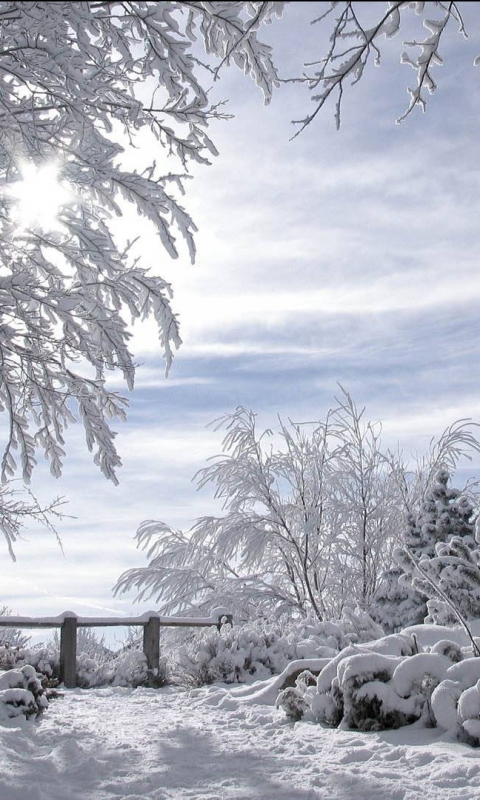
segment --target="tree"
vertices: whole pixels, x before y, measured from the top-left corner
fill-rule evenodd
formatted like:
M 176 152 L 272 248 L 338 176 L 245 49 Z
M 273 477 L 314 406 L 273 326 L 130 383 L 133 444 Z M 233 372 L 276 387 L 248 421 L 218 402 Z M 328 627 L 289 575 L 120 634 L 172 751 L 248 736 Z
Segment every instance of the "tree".
M 46 504 L 41 504 L 31 491 L 26 487 L 19 489 L 14 489 L 14 482 L 10 481 L 7 485 L 0 485 L 0 531 L 3 533 L 11 559 L 15 562 L 14 544 L 21 535 L 22 529 L 33 520 L 51 531 L 57 538 L 58 542 L 61 546 L 60 538 L 54 524 L 55 520 L 60 520 L 65 516 L 60 509 L 66 502 L 61 496 Z
M 480 548 L 474 538 L 453 536 L 446 542 L 437 543 L 435 553 L 430 557 L 420 558 L 417 564 L 409 559 L 410 567 L 406 573 L 406 580 L 429 598 L 427 603 L 428 613 L 425 621 L 445 625 L 454 624 L 462 620 L 478 619 L 480 615 Z
M 148 566 L 128 570 L 120 576 L 115 588 L 116 594 L 136 590 L 138 601 L 154 597 L 162 613 L 203 612 L 219 605 L 230 607 L 236 618 L 247 619 L 263 615 L 314 616 L 321 620 L 339 617 L 348 605 L 368 607 L 383 571 L 393 565 L 393 548 L 401 543 L 404 523 L 405 486 L 411 482 L 411 473 L 404 471 L 399 480 L 402 458 L 382 453 L 379 427 L 364 421 L 364 410 L 359 410 L 346 391 L 328 413 L 323 422 L 307 425 L 281 422 L 274 448 L 271 430 L 257 431 L 255 414 L 241 407 L 216 423 L 225 429 L 223 453 L 197 474 L 199 488 L 213 483 L 216 498 L 223 500 L 224 515 L 201 517 L 188 532 L 173 529 L 163 522 L 146 520 L 137 531 L 137 546 L 147 551 Z M 444 435 L 442 453 L 455 462 L 475 441 L 463 423 L 458 423 L 449 441 Z
M 437 473 L 436 482 L 429 493 L 419 518 L 410 520 L 410 524 L 404 545 L 395 550 L 395 557 L 402 570 L 400 583 L 411 587 L 428 599 L 425 610 L 426 621 L 441 624 L 450 624 L 460 621 L 467 621 L 478 617 L 480 613 L 480 552 L 476 538 L 475 527 L 478 512 L 471 499 L 457 490 L 448 488 L 449 473 L 445 470 Z
M 335 461 L 335 477 L 334 500 L 341 514 L 341 539 L 343 543 L 343 571 L 346 577 L 346 586 L 356 586 L 355 598 L 361 608 L 365 609 L 369 605 L 370 599 L 376 588 L 379 576 L 391 561 L 391 549 L 398 536 L 398 490 L 395 472 L 381 446 L 381 426 L 364 420 L 365 409 L 359 410 L 349 394 L 345 392 L 335 412 L 336 430 L 341 446 Z
M 437 544 L 442 546 L 454 537 L 466 541 L 474 542 L 474 514 L 473 493 L 477 487 L 470 484 L 462 491 L 448 486 L 451 477 L 449 471 L 443 467 L 434 475 L 433 483 L 426 492 L 420 507 L 416 512 L 410 510 L 406 516 L 402 545 L 393 552 L 398 565 L 386 572 L 378 589 L 372 599 L 372 617 L 389 631 L 397 630 L 409 625 L 422 623 L 427 615 L 427 598 L 431 596 L 431 587 L 425 592 L 426 581 L 411 580 L 413 565 L 416 561 L 435 558 Z M 465 492 L 470 492 L 470 497 L 466 496 Z
M 24 481 L 30 482 L 39 449 L 49 461 L 52 475 L 61 474 L 66 428 L 79 417 L 85 430 L 87 446 L 104 476 L 115 482 L 120 459 L 109 420 L 125 418 L 126 399 L 108 388 L 106 380 L 110 371 L 120 371 L 129 390 L 134 386 L 135 360 L 129 349 L 130 320 L 154 318 L 168 373 L 174 349 L 180 345 L 179 325 L 170 303 L 171 287 L 156 273 L 155 264 L 138 262 L 133 241 L 114 232 L 111 221 L 129 206 L 152 223 L 165 251 L 172 259 L 178 256 L 177 234 L 185 241 L 193 261 L 195 225 L 178 200 L 191 164 L 207 164 L 216 150 L 206 131 L 211 120 L 225 118 L 221 107 L 208 101 L 209 71 L 206 89 L 197 73 L 212 68 L 201 62 L 197 39 L 203 43 L 208 61 L 232 61 L 255 79 L 268 101 L 276 78 L 269 49 L 256 38 L 259 25 L 281 11 L 282 3 L 164 2 L 0 2 L 1 63 L 0 78 L 0 305 L 0 408 L 8 418 L 0 470 L 2 482 L 12 478 L 20 461 Z M 23 224 L 18 218 L 18 197 L 24 175 L 38 169 L 38 180 L 47 180 L 47 170 L 54 171 L 68 198 L 59 211 L 58 224 L 51 228 L 34 220 Z M 142 171 L 126 165 L 124 155 L 148 134 L 154 142 L 154 156 Z
M 25 646 L 30 640 L 30 636 L 24 634 L 21 630 L 8 627 L 4 628 L 3 629 L 0 624 L 0 648 L 20 648 Z M 12 615 L 12 609 L 5 605 L 0 607 L 0 618 L 3 616 L 8 616 Z
M 15 473 L 17 449 L 25 481 L 30 480 L 39 448 L 48 457 L 53 475 L 61 474 L 65 429 L 78 416 L 84 425 L 87 443 L 101 471 L 114 482 L 120 461 L 108 420 L 125 416 L 126 399 L 106 387 L 109 370 L 120 370 L 129 389 L 133 387 L 136 361 L 128 346 L 130 335 L 128 319 L 155 318 L 168 371 L 181 334 L 170 304 L 171 288 L 148 264 L 138 263 L 132 242 L 113 233 L 111 220 L 130 205 L 153 224 L 168 255 L 178 256 L 177 234 L 186 242 L 193 260 L 195 224 L 177 200 L 192 164 L 207 164 L 217 150 L 206 132 L 212 119 L 226 118 L 222 108 L 209 102 L 208 85 L 225 64 L 234 63 L 253 78 L 268 100 L 280 82 L 269 47 L 258 40 L 258 28 L 283 12 L 284 2 L 91 2 L 76 3 L 0 2 L 0 27 L 2 38 L 0 165 L 2 231 L 0 239 L 0 299 L 2 307 L 0 403 L 8 418 L 8 432 L 0 467 L 3 480 Z M 376 22 L 368 29 L 360 23 L 367 4 L 335 3 L 315 23 L 337 13 L 329 50 L 319 69 L 301 78 L 315 92 L 316 109 L 301 125 L 310 123 L 332 94 L 338 92 L 337 119 L 346 79 L 359 80 L 369 59 L 380 60 L 379 39 L 399 33 L 402 15 L 412 7 L 422 16 L 425 4 L 392 2 L 381 8 Z M 54 165 L 71 199 L 60 209 L 58 230 L 47 230 L 36 224 L 18 227 L 15 194 L 27 166 Z M 437 46 L 452 21 L 465 31 L 458 5 L 437 3 L 439 22 L 423 21 L 432 35 L 417 44 L 421 55 L 404 59 L 417 70 L 418 82 L 409 106 L 425 105 L 424 92 L 436 88 L 430 70 L 440 59 Z M 152 160 L 142 172 L 126 166 L 124 157 L 148 130 L 163 161 Z M 203 60 L 198 38 L 206 53 Z M 170 157 L 172 170 L 163 162 Z
M 67 427 L 78 417 L 84 426 L 87 445 L 102 473 L 116 483 L 120 461 L 110 420 L 125 418 L 126 399 L 108 388 L 108 373 L 120 370 L 129 390 L 134 386 L 135 358 L 129 348 L 130 320 L 154 318 L 168 371 L 180 340 L 178 321 L 170 304 L 171 288 L 148 262 L 139 261 L 132 238 L 115 233 L 113 220 L 129 206 L 152 223 L 167 254 L 176 258 L 179 234 L 194 259 L 195 224 L 178 200 L 193 164 L 207 164 L 217 150 L 207 131 L 212 120 L 226 118 L 222 106 L 210 103 L 208 88 L 223 66 L 232 62 L 252 77 L 268 101 L 279 80 L 270 48 L 257 38 L 260 27 L 283 12 L 284 2 L 154 2 L 134 0 L 123 3 L 94 0 L 87 2 L 0 2 L 1 59 L 0 82 L 0 211 L 2 222 L 0 238 L 0 407 L 8 421 L 0 468 L 2 481 L 9 481 L 20 464 L 24 481 L 29 482 L 40 450 L 48 458 L 53 476 L 61 474 Z M 301 122 L 302 127 L 310 123 L 330 97 L 338 91 L 337 121 L 346 80 L 359 80 L 370 58 L 380 59 L 379 39 L 399 32 L 401 17 L 411 3 L 389 3 L 372 28 L 360 23 L 364 9 L 351 2 L 331 4 L 330 12 L 340 13 L 334 24 L 330 49 L 317 70 L 300 78 L 315 92 L 316 110 Z M 17 217 L 19 184 L 32 165 L 43 175 L 45 164 L 55 171 L 70 199 L 62 205 L 56 229 L 36 223 L 21 226 Z M 465 32 L 458 5 L 436 3 L 442 19 L 428 24 L 431 36 L 420 42 L 420 56 L 409 59 L 419 78 L 408 109 L 425 104 L 425 89 L 433 91 L 432 65 L 439 60 L 438 45 L 452 20 Z M 135 168 L 124 156 L 149 135 L 160 157 Z M 416 10 L 423 15 L 423 4 L 416 4 Z
M 199 487 L 214 483 L 216 497 L 223 500 L 226 513 L 223 517 L 202 517 L 188 533 L 171 529 L 166 523 L 149 520 L 141 524 L 137 534 L 138 546 L 146 549 L 150 564 L 145 568 L 128 570 L 119 579 L 115 591 L 121 593 L 136 588 L 139 600 L 153 595 L 165 613 L 210 609 L 216 605 L 229 605 L 239 619 L 255 618 L 263 608 L 278 616 L 285 612 L 305 616 L 309 610 L 321 619 L 326 612 L 325 603 L 330 601 L 325 594 L 337 527 L 332 516 L 336 511 L 328 504 L 327 485 L 331 458 L 336 451 L 330 417 L 314 428 L 309 436 L 298 426 L 281 425 L 279 435 L 285 449 L 277 452 L 266 444 L 273 431 L 257 432 L 255 413 L 240 407 L 215 424 L 226 429 L 222 455 L 197 474 Z

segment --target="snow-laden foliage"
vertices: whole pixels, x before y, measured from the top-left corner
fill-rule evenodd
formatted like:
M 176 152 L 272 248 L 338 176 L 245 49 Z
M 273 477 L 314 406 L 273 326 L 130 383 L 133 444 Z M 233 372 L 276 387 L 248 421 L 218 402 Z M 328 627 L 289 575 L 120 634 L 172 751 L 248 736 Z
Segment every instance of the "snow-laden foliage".
M 129 390 L 134 385 L 135 359 L 129 348 L 130 321 L 149 318 L 155 321 L 167 371 L 180 341 L 178 323 L 170 304 L 171 286 L 158 275 L 157 265 L 162 251 L 140 258 L 133 245 L 135 229 L 115 227 L 114 221 L 128 209 L 150 221 L 167 256 L 178 257 L 178 236 L 186 243 L 193 261 L 195 224 L 179 202 L 190 164 L 206 164 L 217 151 L 207 132 L 210 120 L 224 115 L 209 99 L 208 90 L 212 77 L 202 64 L 202 43 L 207 66 L 234 62 L 260 86 L 267 102 L 277 79 L 269 48 L 257 38 L 258 26 L 282 12 L 282 2 L 132 2 L 126 4 L 94 2 L 1 2 L 0 141 L 0 302 L 3 316 L 0 331 L 0 409 L 7 417 L 7 439 L 0 460 L 1 480 L 10 479 L 20 465 L 24 481 L 29 482 L 40 451 L 50 463 L 51 474 L 59 476 L 65 452 L 65 429 L 77 418 L 84 426 L 87 445 L 102 473 L 115 482 L 120 459 L 109 420 L 125 418 L 126 399 L 106 387 L 109 371 L 120 371 Z M 22 179 L 37 175 L 36 198 L 29 197 L 29 208 L 47 204 L 56 176 L 63 192 L 56 222 L 46 222 L 40 212 L 22 219 Z M 140 144 L 149 161 L 134 166 Z
M 130 390 L 135 382 L 135 358 L 129 347 L 131 320 L 154 319 L 168 372 L 175 349 L 181 342 L 177 319 L 171 307 L 171 286 L 158 275 L 157 265 L 162 251 L 177 258 L 180 238 L 194 259 L 194 222 L 180 202 L 191 166 L 205 164 L 218 153 L 208 131 L 211 120 L 226 118 L 222 103 L 211 103 L 209 89 L 224 65 L 235 64 L 259 86 L 267 103 L 279 81 L 271 48 L 258 38 L 262 26 L 282 14 L 285 2 L 153 2 L 132 0 L 126 3 L 96 2 L 0 2 L 1 59 L 0 192 L 2 227 L 0 238 L 0 301 L 3 311 L 0 341 L 0 410 L 5 412 L 6 441 L 0 459 L 0 475 L 8 481 L 19 467 L 27 483 L 41 454 L 48 459 L 52 475 L 59 476 L 65 454 L 66 428 L 77 418 L 84 426 L 87 445 L 104 476 L 116 482 L 120 462 L 111 421 L 125 418 L 127 400 L 107 385 L 110 371 L 120 372 Z M 316 115 L 332 93 L 338 92 L 337 122 L 340 118 L 340 100 L 348 77 L 359 80 L 370 57 L 379 62 L 381 37 L 393 37 L 401 30 L 401 15 L 414 5 L 429 34 L 410 43 L 402 60 L 416 69 L 417 81 L 407 113 L 436 87 L 431 68 L 440 61 L 439 42 L 452 22 L 465 32 L 457 4 L 437 4 L 438 19 L 424 19 L 424 3 L 389 3 L 374 22 L 362 23 L 365 5 L 336 3 L 315 22 L 336 13 L 327 53 L 306 68 L 298 79 L 312 89 L 316 110 L 300 123 L 304 128 Z M 145 218 L 158 234 L 159 251 L 146 256 L 134 246 L 135 226 L 114 224 L 126 209 Z M 35 503 L 17 501 L 13 515 L 3 514 L 3 530 L 11 550 L 22 514 L 48 519 L 57 505 L 39 509 Z M 55 222 L 47 222 L 44 206 L 51 204 L 53 190 L 60 205 Z M 26 188 L 30 177 L 36 176 L 37 189 Z M 42 207 L 37 215 L 31 213 L 35 204 Z
M 430 557 L 425 556 L 415 562 L 402 547 L 395 554 L 405 570 L 405 580 L 429 598 L 427 603 L 428 615 L 424 621 L 443 625 L 480 618 L 480 545 L 470 537 L 460 537 L 454 536 L 447 542 L 436 543 L 434 554 Z
M 290 662 L 305 659 L 316 659 L 334 656 L 345 647 L 377 638 L 383 635 L 383 631 L 361 610 L 346 609 L 342 619 L 323 622 L 313 617 L 297 622 L 284 618 L 272 624 L 262 620 L 232 627 L 225 626 L 219 631 L 212 629 L 178 634 L 170 643 L 168 661 L 171 671 L 180 683 L 207 685 L 218 681 L 226 683 L 251 683 L 282 673 Z
M 20 630 L 8 627 L 1 627 L 1 616 L 8 616 L 12 615 L 12 609 L 5 605 L 0 608 L 0 649 L 22 647 L 26 645 L 30 637 Z
M 102 662 L 113 656 L 113 652 L 106 644 L 105 635 L 97 633 L 98 629 L 83 627 L 77 628 L 77 653 L 90 657 Z M 52 637 L 51 648 L 60 651 L 60 634 L 58 630 L 55 630 Z
M 418 515 L 410 514 L 407 519 L 407 531 L 405 537 L 405 545 L 413 555 L 419 558 L 434 556 L 436 544 L 446 542 L 453 536 L 464 538 L 469 537 L 473 542 L 475 528 L 473 516 L 475 512 L 471 499 L 459 490 L 448 485 L 451 477 L 448 471 L 444 469 L 439 471 L 435 476 L 433 484 L 429 489 Z
M 307 672 L 297 678 L 296 686 L 285 689 L 277 697 L 277 705 L 283 708 L 290 719 L 306 719 L 334 726 L 367 731 L 397 728 L 419 720 L 428 726 L 438 726 L 457 734 L 460 739 L 474 745 L 480 745 L 480 658 L 473 655 L 471 647 L 458 645 L 458 629 L 451 628 L 452 640 L 445 639 L 445 628 L 438 628 L 438 635 L 431 637 L 434 628 L 430 625 L 429 633 L 433 643 L 428 645 L 420 643 L 412 628 L 370 643 L 349 646 L 325 664 L 315 681 Z
M 86 688 L 90 688 L 110 685 L 134 688 L 149 685 L 149 675 L 146 656 L 139 650 L 124 649 L 112 656 L 101 665 L 94 659 L 90 659 L 83 663 L 78 670 L 78 684 Z M 161 657 L 158 673 L 155 675 L 154 686 L 159 687 L 164 686 L 168 681 L 166 659 Z
M 14 488 L 15 483 L 11 481 L 6 484 L 0 484 L 0 530 L 5 539 L 11 559 L 16 560 L 13 547 L 24 527 L 33 521 L 45 527 L 55 535 L 61 546 L 61 542 L 55 524 L 64 517 L 61 507 L 66 503 L 63 497 L 58 497 L 47 503 L 40 503 L 30 489 L 24 486 L 22 489 Z
M 299 80 L 304 82 L 311 91 L 315 109 L 303 119 L 297 121 L 301 131 L 315 119 L 330 98 L 335 98 L 335 121 L 338 129 L 341 121 L 341 106 L 345 89 L 350 82 L 352 86 L 362 79 L 367 65 L 372 64 L 379 66 L 382 59 L 382 39 L 393 39 L 413 21 L 404 19 L 405 15 L 413 11 L 423 24 L 423 31 L 417 21 L 414 29 L 415 33 L 402 42 L 404 49 L 398 53 L 401 62 L 414 70 L 416 79 L 415 85 L 407 88 L 409 100 L 406 110 L 398 117 L 397 122 L 404 120 L 417 105 L 424 112 L 428 95 L 436 92 L 435 68 L 444 64 L 440 49 L 446 29 L 455 29 L 467 40 L 467 35 L 460 9 L 463 3 L 436 3 L 412 2 L 363 3 L 346 1 L 330 2 L 327 11 L 320 11 L 311 22 L 318 24 L 327 19 L 329 26 L 328 43 L 316 59 L 305 65 L 305 72 Z M 474 66 L 480 65 L 480 58 L 475 58 Z
M 46 697 L 39 677 L 32 666 L 24 666 L 20 669 L 12 670 L 0 673 L 0 722 L 4 722 L 9 719 L 21 716 L 37 716 L 48 707 L 48 701 Z
M 237 621 L 279 617 L 283 614 L 300 618 L 312 615 L 325 620 L 340 617 L 346 604 L 369 608 L 383 573 L 393 565 L 393 548 L 403 542 L 405 514 L 415 510 L 424 499 L 431 476 L 441 468 L 453 469 L 460 456 L 480 447 L 466 422 L 455 423 L 437 440 L 432 441 L 429 452 L 412 471 L 401 452 L 393 453 L 382 449 L 380 425 L 365 421 L 364 411 L 344 392 L 324 421 L 314 425 L 282 424 L 275 437 L 271 430 L 258 431 L 255 414 L 241 407 L 219 421 L 217 427 L 224 427 L 223 453 L 197 474 L 198 486 L 214 485 L 215 497 L 224 501 L 224 515 L 200 517 L 188 533 L 173 529 L 162 521 L 146 520 L 137 531 L 137 545 L 147 551 L 149 566 L 126 571 L 117 582 L 115 592 L 137 591 L 137 599 L 155 598 L 163 614 L 205 612 L 218 605 L 229 607 Z
M 399 579 L 399 583 L 411 588 L 429 599 L 427 603 L 428 613 L 426 620 L 444 624 L 459 622 L 470 636 L 468 621 L 480 617 L 480 550 L 478 544 L 478 526 L 476 535 L 475 529 L 477 513 L 470 498 L 456 490 L 447 488 L 449 475 L 445 470 L 437 473 L 435 483 L 427 496 L 418 519 L 411 519 L 408 534 L 403 545 L 394 551 L 394 555 L 403 572 Z M 472 645 L 477 649 L 472 637 Z
M 427 598 L 432 596 L 432 588 L 429 584 L 426 591 L 425 581 L 412 583 L 409 577 L 413 570 L 413 560 L 431 559 L 435 556 L 437 545 L 443 545 L 455 537 L 459 537 L 470 545 L 474 543 L 475 522 L 474 491 L 478 488 L 476 484 L 470 484 L 462 491 L 449 486 L 451 476 L 447 469 L 441 469 L 433 477 L 432 484 L 427 490 L 418 512 L 408 512 L 406 519 L 406 527 L 402 546 L 393 553 L 400 566 L 393 567 L 386 572 L 372 600 L 371 613 L 374 619 L 382 625 L 388 633 L 421 622 L 427 617 Z M 451 614 L 442 618 L 442 624 L 455 622 Z M 479 616 L 473 605 L 467 618 Z
M 211 629 L 195 634 L 188 645 L 181 646 L 176 656 L 180 673 L 187 682 L 197 686 L 213 683 L 219 681 L 226 683 L 249 683 L 267 678 L 282 671 L 290 661 L 296 658 L 295 645 L 292 634 L 285 634 L 281 629 L 252 624 L 231 628 L 225 626 L 219 631 Z
M 380 580 L 379 585 L 372 598 L 369 610 L 372 617 L 383 629 L 387 633 L 394 633 L 409 625 L 414 625 L 423 622 L 427 614 L 426 600 L 425 596 L 407 586 L 399 580 L 405 574 L 401 567 L 395 566 L 384 572 Z
M 98 637 L 94 630 L 86 628 L 78 628 L 77 636 L 76 683 L 81 689 L 108 685 L 129 687 L 146 686 L 149 679 L 146 658 L 141 649 L 141 642 L 137 640 L 135 648 L 128 643 L 116 653 L 105 646 L 104 637 Z M 50 685 L 58 685 L 60 673 L 59 652 L 59 636 L 56 632 L 52 639 L 45 644 L 30 646 L 26 643 L 0 648 L 0 669 L 9 669 L 30 666 Z M 167 673 L 166 660 L 162 657 L 158 674 L 156 678 L 156 685 L 161 686 L 167 682 Z

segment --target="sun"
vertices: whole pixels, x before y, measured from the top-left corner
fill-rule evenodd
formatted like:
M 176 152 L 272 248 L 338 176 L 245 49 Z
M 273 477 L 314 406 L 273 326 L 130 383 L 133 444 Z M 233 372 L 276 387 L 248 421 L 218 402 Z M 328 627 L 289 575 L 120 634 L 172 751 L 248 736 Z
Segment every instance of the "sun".
M 9 193 L 16 201 L 14 213 L 15 221 L 20 229 L 24 229 L 39 225 L 43 230 L 52 230 L 60 228 L 62 224 L 59 218 L 60 211 L 63 206 L 74 201 L 74 195 L 68 188 L 59 181 L 59 170 L 55 164 L 46 164 L 39 166 L 30 163 L 26 163 L 21 166 L 21 179 L 9 189 Z

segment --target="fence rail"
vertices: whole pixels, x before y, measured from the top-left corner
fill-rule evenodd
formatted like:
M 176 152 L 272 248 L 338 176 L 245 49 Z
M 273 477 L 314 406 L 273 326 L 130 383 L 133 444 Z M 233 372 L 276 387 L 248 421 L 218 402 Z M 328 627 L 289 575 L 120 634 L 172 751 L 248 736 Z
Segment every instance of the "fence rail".
M 144 627 L 143 638 L 143 649 L 147 662 L 149 686 L 155 686 L 155 678 L 158 674 L 160 654 L 160 627 L 217 627 L 219 631 L 223 624 L 233 624 L 233 615 L 221 607 L 213 610 L 209 618 L 195 618 L 164 617 L 153 611 L 147 612 L 141 616 L 125 618 L 105 617 L 82 617 L 69 610 L 56 617 L 39 617 L 35 618 L 15 616 L 0 616 L 0 628 L 37 629 L 60 628 L 60 680 L 68 688 L 75 688 L 76 680 L 77 628 L 82 627 L 121 627 L 140 626 Z

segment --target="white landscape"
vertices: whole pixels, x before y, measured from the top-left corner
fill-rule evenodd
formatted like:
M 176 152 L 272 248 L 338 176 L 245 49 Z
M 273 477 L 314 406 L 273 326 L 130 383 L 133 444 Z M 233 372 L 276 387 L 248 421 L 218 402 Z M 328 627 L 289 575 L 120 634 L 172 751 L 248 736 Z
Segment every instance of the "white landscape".
M 417 726 L 379 733 L 363 733 L 326 729 L 316 724 L 286 722 L 281 712 L 270 705 L 252 705 L 235 696 L 235 690 L 212 687 L 193 691 L 112 688 L 93 690 L 69 690 L 64 697 L 53 703 L 41 723 L 10 723 L 2 732 L 0 790 L 1 800 L 66 800 L 129 798 L 133 800 L 166 800 L 174 797 L 207 800 L 256 800 L 262 798 L 289 800 L 354 800 L 370 798 L 377 800 L 441 800 L 468 800 L 480 797 L 480 764 L 477 751 L 457 744 L 451 735 Z
M 480 3 L 170 2 L 0 2 L 0 800 L 164 800 L 187 798 L 202 800 L 480 800 L 480 271 L 478 131 L 480 102 Z

